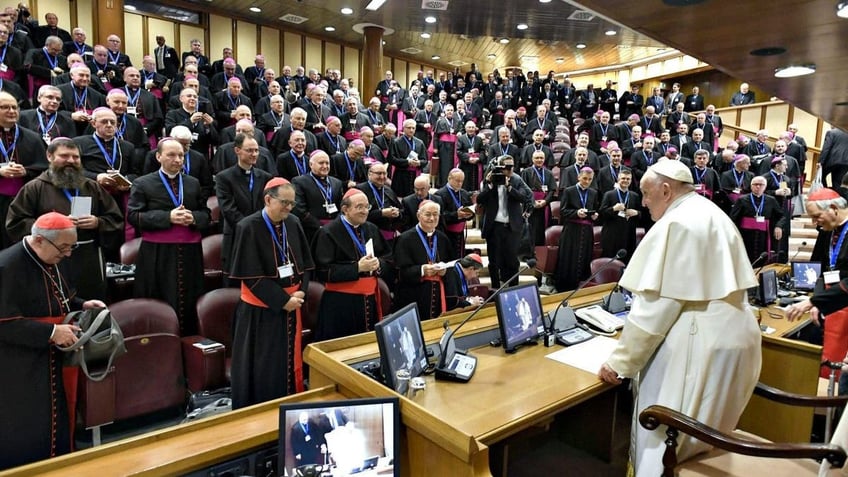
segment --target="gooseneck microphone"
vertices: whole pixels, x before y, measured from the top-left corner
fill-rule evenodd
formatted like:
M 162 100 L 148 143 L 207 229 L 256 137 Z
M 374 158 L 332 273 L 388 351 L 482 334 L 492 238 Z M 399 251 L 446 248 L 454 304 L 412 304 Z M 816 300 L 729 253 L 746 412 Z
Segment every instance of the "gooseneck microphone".
M 802 241 L 800 245 L 796 251 L 787 263 L 791 263 L 798 255 L 802 250 L 800 249 L 808 244 L 807 243 L 806 241 Z
M 578 287 L 574 290 L 560 302 L 552 315 L 550 319 L 550 328 L 547 333 L 551 334 L 556 333 L 556 320 L 561 307 L 566 306 L 569 299 L 573 297 L 576 293 L 586 287 L 586 285 L 592 281 L 600 272 L 612 265 L 615 260 L 621 260 L 627 256 L 627 249 L 620 249 L 615 256 L 611 258 L 594 272 L 588 279 L 578 285 Z
M 484 306 L 490 302 L 517 277 L 524 271 L 536 266 L 536 259 L 530 258 L 514 275 L 507 280 L 458 325 L 453 330 L 449 329 L 448 321 L 443 322 L 445 331 L 439 342 L 440 356 L 436 366 L 435 375 L 437 379 L 466 382 L 473 376 L 476 365 L 476 358 L 463 351 L 456 350 L 454 336 L 456 332 L 476 315 Z

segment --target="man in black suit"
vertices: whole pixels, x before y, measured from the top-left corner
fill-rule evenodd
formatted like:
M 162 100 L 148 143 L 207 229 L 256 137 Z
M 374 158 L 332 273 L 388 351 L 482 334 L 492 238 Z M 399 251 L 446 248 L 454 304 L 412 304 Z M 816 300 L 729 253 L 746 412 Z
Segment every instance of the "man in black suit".
M 613 83 L 612 80 L 607 80 L 604 88 L 600 94 L 600 109 L 610 114 L 610 117 L 614 116 L 615 112 L 615 105 L 618 99 L 617 92 L 613 87 Z
M 35 47 L 38 48 L 44 46 L 46 38 L 49 36 L 58 36 L 63 43 L 72 41 L 71 35 L 68 31 L 58 27 L 58 16 L 54 13 L 45 13 L 45 25 L 37 27 L 33 30 L 33 42 Z
M 235 62 L 232 48 L 228 47 L 224 47 L 222 51 L 222 58 L 213 62 L 211 68 L 212 76 L 225 71 L 225 64 L 227 59 L 233 60 L 235 73 L 240 76 L 244 76 L 244 72 L 241 66 Z
M 320 227 L 338 217 L 344 192 L 343 184 L 339 179 L 329 176 L 330 164 L 330 158 L 324 151 L 318 150 L 311 154 L 309 162 L 310 174 L 294 177 L 291 182 L 295 186 L 296 194 L 296 203 L 292 212 L 300 219 L 306 236 L 310 243 Z
M 631 85 L 631 90 L 627 92 L 623 93 L 619 101 L 619 113 L 621 118 L 628 117 L 632 114 L 636 114 L 642 117 L 642 109 L 644 102 L 643 96 L 639 94 L 639 85 Z
M 156 61 L 156 68 L 158 73 L 163 75 L 168 78 L 174 78 L 178 72 L 180 64 L 175 48 L 166 45 L 165 38 L 161 35 L 157 35 L 156 40 L 157 46 L 154 50 L 154 57 Z
M 831 175 L 831 187 L 836 188 L 841 184 L 843 176 L 848 172 L 848 133 L 841 129 L 834 128 L 826 132 L 820 155 L 819 163 L 822 168 L 822 182 L 827 185 L 826 176 Z
M 122 77 L 123 71 L 127 66 L 133 66 L 129 57 L 120 51 L 121 43 L 121 38 L 114 34 L 108 36 L 107 39 L 108 60 L 109 64 L 118 68 L 120 74 L 119 77 Z
M 689 112 L 700 111 L 704 109 L 704 97 L 699 94 L 699 89 L 696 85 L 692 90 L 692 94 L 686 96 L 685 103 L 684 111 Z
M 65 111 L 58 111 L 62 96 L 61 92 L 57 87 L 46 85 L 39 89 L 37 96 L 38 103 L 36 109 L 23 110 L 20 114 L 19 125 L 36 132 L 48 143 L 58 137 L 72 137 L 77 135 L 74 123 L 69 112 Z
M 503 126 L 497 130 L 498 141 L 489 146 L 486 157 L 491 158 L 495 158 L 508 155 L 514 159 L 515 158 L 520 156 L 521 150 L 517 145 L 511 142 L 511 135 L 510 131 L 507 127 Z
M 476 203 L 484 208 L 484 215 L 482 229 L 482 237 L 487 240 L 491 286 L 497 289 L 501 284 L 501 280 L 511 277 L 518 272 L 519 265 L 518 256 L 518 248 L 525 220 L 533 206 L 531 190 L 518 175 L 513 173 L 515 162 L 513 156 L 498 156 L 487 175 Z M 517 277 L 511 285 L 517 284 Z
M 76 122 L 76 135 L 81 135 L 88 125 L 92 111 L 99 107 L 106 106 L 105 97 L 89 86 L 90 80 L 90 71 L 88 67 L 84 65 L 78 65 L 70 69 L 71 82 L 63 84 L 58 87 L 62 94 L 62 98 L 61 109 L 71 112 L 72 119 Z
M 190 51 L 181 53 L 181 63 L 185 64 L 185 60 L 187 56 L 192 56 L 196 59 L 199 72 L 208 77 L 212 74 L 211 64 L 207 56 L 203 55 L 202 42 L 198 39 L 192 39 L 190 42 Z
M 668 112 L 666 109 L 666 103 L 665 99 L 662 95 L 662 91 L 659 87 L 655 87 L 651 96 L 645 101 L 646 111 L 648 107 L 654 106 L 654 111 L 657 115 L 662 116 L 668 114 Z
M 66 57 L 72 53 L 77 53 L 87 60 L 93 55 L 93 47 L 85 43 L 86 41 L 86 32 L 81 28 L 77 27 L 72 30 L 72 40 L 64 42 L 62 54 Z
M 740 90 L 732 95 L 729 105 L 732 106 L 739 106 L 743 105 L 752 104 L 756 102 L 755 93 L 749 90 L 749 86 L 748 83 L 742 83 L 740 86 Z
M 410 229 L 418 223 L 417 216 L 418 209 L 421 203 L 425 200 L 429 200 L 438 204 L 441 209 L 444 205 L 440 196 L 430 193 L 430 185 L 428 176 L 417 176 L 413 183 L 413 192 L 401 200 L 402 209 L 401 216 L 403 219 L 402 232 Z M 443 226 L 442 221 L 440 221 L 439 227 Z
M 295 465 L 299 466 L 311 464 L 324 464 L 321 449 L 321 443 L 324 441 L 320 427 L 317 423 L 310 421 L 306 412 L 302 411 L 299 417 L 299 421 L 292 426 L 290 433 L 292 452 L 295 458 Z

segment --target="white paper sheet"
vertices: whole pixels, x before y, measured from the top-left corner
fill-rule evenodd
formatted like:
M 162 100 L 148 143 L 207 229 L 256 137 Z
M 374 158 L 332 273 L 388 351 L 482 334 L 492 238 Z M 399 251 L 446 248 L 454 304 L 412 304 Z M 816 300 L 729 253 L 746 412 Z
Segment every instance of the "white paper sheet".
M 373 239 L 368 239 L 365 245 L 366 252 L 366 256 L 370 256 L 373 257 L 374 255 L 374 248 Z
M 91 216 L 92 198 L 90 197 L 80 196 L 72 197 L 71 204 L 71 210 L 70 215 L 78 218 L 83 217 Z
M 596 337 L 582 343 L 568 347 L 547 355 L 547 358 L 584 370 L 593 374 L 597 374 L 602 364 L 606 362 L 617 344 L 617 340 L 611 338 L 600 336 Z

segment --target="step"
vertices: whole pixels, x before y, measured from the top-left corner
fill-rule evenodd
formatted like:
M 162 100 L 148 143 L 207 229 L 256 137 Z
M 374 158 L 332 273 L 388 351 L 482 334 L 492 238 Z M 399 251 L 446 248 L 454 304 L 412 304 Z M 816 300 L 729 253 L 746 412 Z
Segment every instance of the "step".
M 526 284 L 537 283 L 536 277 L 531 275 L 520 275 L 518 279 L 520 285 Z M 482 277 L 482 275 L 479 279 L 480 283 L 485 285 L 491 287 L 491 280 L 489 276 Z
M 483 268 L 478 271 L 478 277 L 489 277 L 489 272 L 488 268 L 489 264 L 489 258 L 483 254 L 481 257 L 483 261 Z M 521 276 L 535 276 L 535 268 L 528 268 L 522 272 Z M 527 265 L 524 261 L 519 262 L 519 267 L 523 267 Z

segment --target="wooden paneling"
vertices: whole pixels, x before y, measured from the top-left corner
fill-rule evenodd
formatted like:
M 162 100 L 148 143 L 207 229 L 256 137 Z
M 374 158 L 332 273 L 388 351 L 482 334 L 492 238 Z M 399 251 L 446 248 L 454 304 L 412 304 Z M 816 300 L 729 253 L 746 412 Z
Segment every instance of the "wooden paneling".
M 402 60 L 396 59 L 394 62 L 394 71 L 393 69 L 394 78 L 400 86 L 404 88 L 408 87 L 408 83 L 407 78 L 408 78 L 407 69 L 407 62 Z
M 257 27 L 255 24 L 242 21 L 237 22 L 235 49 L 234 47 L 234 54 L 237 61 L 244 68 L 254 65 L 254 60 L 257 53 Z
M 190 43 L 192 39 L 198 39 L 204 44 L 204 48 L 208 51 L 208 45 L 205 45 L 204 38 L 204 32 L 203 28 L 184 24 L 179 24 L 180 38 L 180 46 L 178 49 L 179 54 L 180 52 L 190 51 Z
M 46 25 L 45 14 L 50 13 L 55 13 L 58 17 L 59 22 L 58 26 L 66 30 L 70 33 L 75 26 L 71 22 L 71 7 L 72 3 L 65 0 L 39 0 L 35 3 L 32 14 L 38 17 L 39 24 Z
M 286 31 L 284 34 L 284 45 L 283 64 L 292 66 L 292 74 L 294 74 L 297 67 L 299 66 L 303 66 L 303 58 L 302 35 L 297 34 Z
M 306 37 L 305 42 L 305 61 L 304 65 L 308 72 L 309 69 L 314 68 L 318 70 L 323 74 L 324 73 L 323 64 L 322 45 L 322 41 L 316 38 L 310 37 Z
M 753 131 L 756 131 L 760 129 L 760 125 L 762 122 L 762 109 L 754 107 L 756 108 L 744 108 L 740 110 L 740 125 L 745 125 L 745 127 Z
M 280 31 L 276 29 L 262 26 L 260 33 L 260 43 L 261 47 L 259 52 L 265 56 L 266 67 L 274 69 L 279 77 L 282 73 L 282 60 L 280 46 Z
M 205 47 L 205 52 L 211 63 L 222 58 L 222 51 L 224 47 L 233 47 L 233 20 L 226 17 L 215 15 L 210 15 L 209 19 L 210 23 L 209 32 L 209 44 Z
M 368 102 L 364 97 L 364 92 L 361 91 L 360 54 L 360 50 L 358 49 L 348 47 L 344 47 L 344 64 L 342 69 L 342 73 L 344 77 L 353 79 L 355 87 L 360 90 L 364 102 Z
M 136 14 L 124 13 L 124 22 L 127 32 L 137 32 L 129 38 L 123 38 L 122 46 L 123 52 L 129 56 L 133 60 L 135 60 L 134 64 L 141 65 L 143 57 L 145 53 L 145 46 L 142 40 L 143 24 L 143 17 Z
M 323 44 L 324 52 L 324 67 L 322 72 L 329 68 L 341 70 L 342 65 L 341 56 L 341 45 L 325 41 Z
M 817 142 L 816 133 L 819 119 L 805 111 L 798 108 L 795 108 L 793 112 L 793 117 L 792 122 L 797 126 L 799 135 L 805 138 L 808 144 L 811 145 L 821 146 L 820 142 Z
M 789 123 L 789 115 L 790 105 L 784 103 L 769 107 L 766 111 L 764 128 L 768 131 L 770 136 L 778 137 L 781 132 L 785 131 L 787 126 Z

